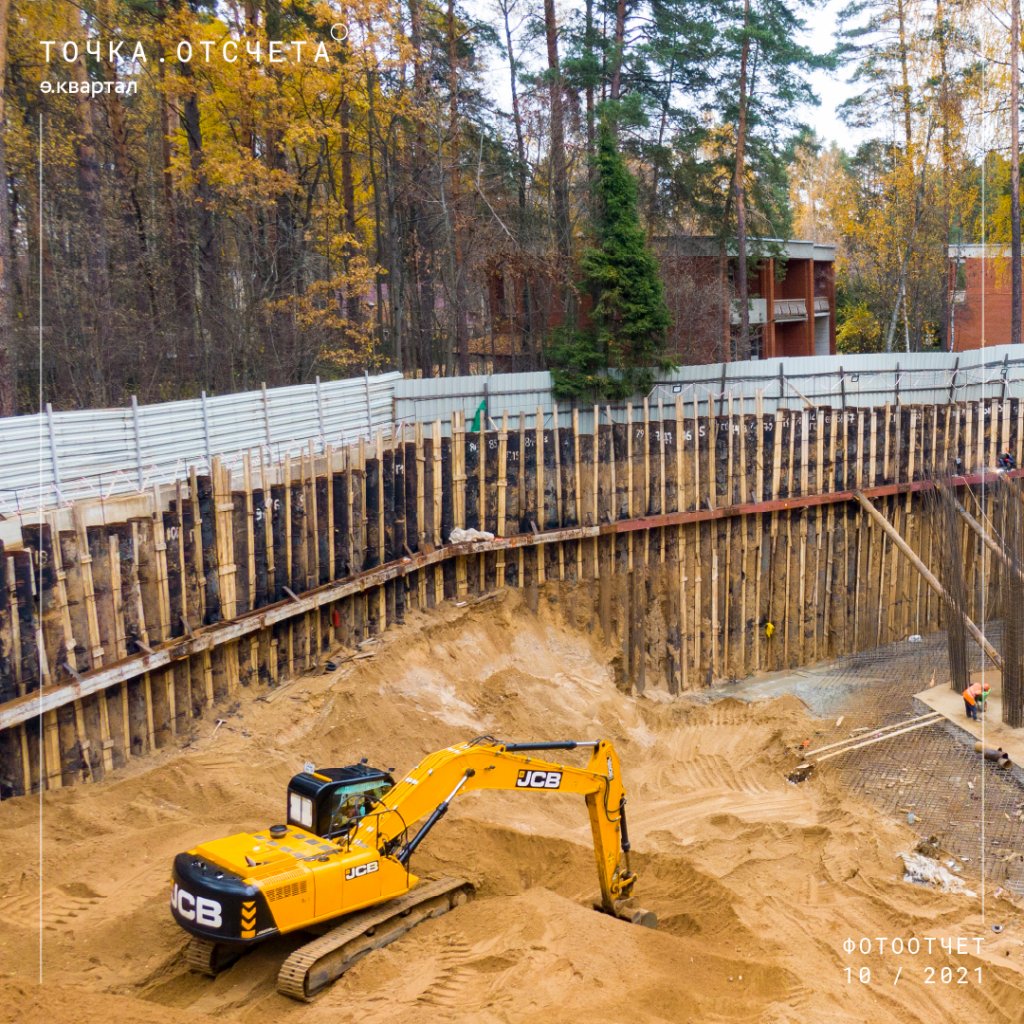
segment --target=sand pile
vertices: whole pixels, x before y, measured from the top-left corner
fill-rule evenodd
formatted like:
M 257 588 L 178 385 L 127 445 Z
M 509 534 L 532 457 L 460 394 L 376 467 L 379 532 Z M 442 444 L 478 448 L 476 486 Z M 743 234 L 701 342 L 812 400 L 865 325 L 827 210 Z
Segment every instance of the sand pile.
M 38 991 L 38 800 L 32 797 L 0 804 L 5 853 L 0 869 L 0 1003 L 11 1020 L 264 1021 L 618 1021 L 1019 1021 L 1024 1003 L 1024 917 L 1008 903 L 990 900 L 984 925 L 977 900 L 905 884 L 900 853 L 914 845 L 909 831 L 818 777 L 796 787 L 786 781 L 794 747 L 816 727 L 795 697 L 761 704 L 677 702 L 651 691 L 641 700 L 616 690 L 610 656 L 590 637 L 567 629 L 545 606 L 534 616 L 509 594 L 474 608 L 437 610 L 384 637 L 375 659 L 348 663 L 337 673 L 297 680 L 242 708 L 215 732 L 207 722 L 189 745 L 134 765 L 104 784 L 44 795 L 43 923 L 46 984 Z M 638 896 L 662 921 L 657 932 L 625 925 L 587 909 L 597 887 L 584 802 L 561 794 L 472 793 L 457 801 L 414 859 L 418 874 L 463 874 L 479 885 L 478 899 L 367 958 L 312 1006 L 294 1004 L 274 992 L 277 965 L 302 940 L 288 937 L 264 945 L 214 981 L 191 974 L 181 963 L 185 936 L 171 921 L 167 906 L 170 859 L 193 843 L 281 818 L 286 782 L 307 758 L 323 766 L 358 760 L 404 770 L 441 745 L 487 733 L 509 740 L 611 737 L 620 751 L 629 795 Z M 935 951 L 912 957 L 844 952 L 849 938 L 935 936 Z M 940 936 L 985 937 L 981 955 L 950 956 L 938 945 Z M 927 968 L 954 967 L 951 983 L 927 984 Z M 959 965 L 971 971 L 967 984 L 956 984 Z M 862 965 L 873 971 L 870 984 L 856 979 Z

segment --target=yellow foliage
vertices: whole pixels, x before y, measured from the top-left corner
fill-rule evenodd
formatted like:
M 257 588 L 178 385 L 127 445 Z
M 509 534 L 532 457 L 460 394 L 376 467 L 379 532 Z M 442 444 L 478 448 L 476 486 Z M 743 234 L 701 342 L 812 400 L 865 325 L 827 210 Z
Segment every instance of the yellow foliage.
M 838 352 L 845 354 L 880 352 L 883 347 L 882 327 L 874 313 L 870 310 L 865 302 L 860 302 L 850 307 L 843 308 L 838 311 L 838 321 L 836 333 L 836 347 Z

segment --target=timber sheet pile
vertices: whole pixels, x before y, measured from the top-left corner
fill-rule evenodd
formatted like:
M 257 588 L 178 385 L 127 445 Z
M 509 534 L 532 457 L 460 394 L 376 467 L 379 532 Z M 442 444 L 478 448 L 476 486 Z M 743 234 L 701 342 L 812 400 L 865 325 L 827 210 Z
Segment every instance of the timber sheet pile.
M 937 628 L 941 602 L 848 496 L 862 488 L 930 565 L 945 538 L 918 494 L 931 478 L 993 465 L 1004 448 L 1024 459 L 1021 403 L 995 400 L 987 403 L 731 415 L 729 402 L 635 407 L 630 424 L 602 423 L 596 435 L 552 427 L 543 413 L 469 431 L 464 420 L 418 426 L 388 440 L 271 465 L 246 463 L 233 479 L 222 466 L 171 487 L 114 502 L 77 504 L 0 534 L 0 782 L 4 795 L 96 779 L 138 755 L 169 744 L 214 706 L 319 664 L 327 651 L 359 645 L 413 608 L 513 585 L 533 596 L 544 581 L 594 582 L 604 633 L 622 647 L 622 677 L 638 690 L 660 684 L 675 692 L 765 669 L 798 665 Z M 971 616 L 990 578 L 990 554 L 981 548 L 967 562 Z M 444 544 L 453 527 L 487 528 L 500 539 L 471 548 Z

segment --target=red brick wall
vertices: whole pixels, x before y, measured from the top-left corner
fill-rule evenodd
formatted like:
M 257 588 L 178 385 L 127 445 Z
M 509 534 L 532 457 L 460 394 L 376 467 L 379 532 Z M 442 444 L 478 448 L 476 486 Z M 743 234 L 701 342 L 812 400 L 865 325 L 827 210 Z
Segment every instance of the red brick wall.
M 955 351 L 962 351 L 987 346 L 1010 343 L 1011 283 L 1010 263 L 1007 257 L 989 257 L 985 260 L 984 287 L 984 333 L 982 327 L 982 259 L 969 257 L 962 262 L 966 280 L 966 301 L 953 307 L 952 315 Z M 951 270 L 951 286 L 955 286 L 955 270 Z
M 684 363 L 706 363 L 728 358 L 726 338 L 726 308 L 723 294 L 722 265 L 718 258 L 694 256 L 676 251 L 667 246 L 657 253 L 665 289 L 665 297 L 672 320 L 667 349 Z

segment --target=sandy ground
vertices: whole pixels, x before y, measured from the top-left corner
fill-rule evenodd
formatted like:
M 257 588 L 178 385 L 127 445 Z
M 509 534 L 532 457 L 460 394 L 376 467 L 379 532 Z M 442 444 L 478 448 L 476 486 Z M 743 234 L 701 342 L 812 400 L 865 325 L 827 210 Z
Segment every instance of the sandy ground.
M 977 898 L 947 895 L 903 882 L 899 855 L 917 842 L 911 832 L 820 776 L 796 787 L 785 780 L 796 747 L 806 738 L 827 742 L 833 723 L 815 722 L 794 696 L 753 704 L 629 697 L 615 688 L 610 659 L 592 637 L 565 629 L 545 605 L 532 616 L 509 594 L 478 606 L 411 616 L 407 626 L 384 637 L 375 659 L 349 663 L 333 674 L 300 679 L 238 709 L 219 729 L 202 722 L 192 742 L 133 765 L 105 783 L 45 794 L 43 805 L 43 901 L 39 901 L 39 800 L 33 796 L 0 804 L 0 1022 L 303 1021 L 540 1021 L 849 1022 L 1024 1021 L 1024 914 L 1009 902 L 989 897 L 984 922 Z M 278 820 L 288 779 L 308 758 L 320 765 L 347 764 L 365 755 L 374 764 L 405 769 L 439 746 L 485 733 L 509 740 L 610 737 L 620 750 L 629 796 L 638 896 L 662 921 L 657 932 L 628 925 L 588 909 L 597 886 L 584 804 L 562 794 L 474 793 L 457 802 L 417 855 L 414 867 L 421 875 L 462 874 L 479 885 L 478 899 L 368 957 L 315 1003 L 301 1006 L 275 994 L 276 968 L 298 939 L 290 936 L 265 944 L 214 981 L 183 967 L 184 937 L 166 908 L 171 858 L 196 842 Z M 843 951 L 846 939 L 911 938 L 936 940 L 916 956 Z M 950 956 L 938 940 L 968 940 L 972 953 Z M 40 920 L 44 953 L 44 984 L 38 987 Z

